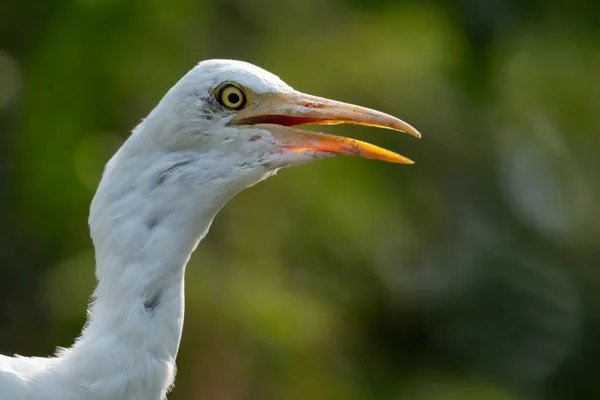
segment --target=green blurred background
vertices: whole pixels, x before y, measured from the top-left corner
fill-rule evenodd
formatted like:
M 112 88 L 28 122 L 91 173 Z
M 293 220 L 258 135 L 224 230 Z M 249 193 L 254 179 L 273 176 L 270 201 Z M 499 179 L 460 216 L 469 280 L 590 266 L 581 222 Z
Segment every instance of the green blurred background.
M 424 134 L 421 141 L 387 131 L 346 126 L 330 127 L 329 132 L 362 138 L 398 151 L 417 161 L 415 166 L 400 166 L 353 158 L 334 158 L 287 170 L 236 197 L 219 215 L 188 267 L 186 321 L 179 358 L 177 386 L 169 399 L 354 400 L 364 399 L 463 400 L 600 399 L 600 87 L 600 3 L 582 0 L 494 0 L 420 1 L 368 0 L 224 1 L 172 0 L 168 1 L 77 0 L 29 1 L 2 0 L 0 10 L 0 353 L 47 356 L 58 346 L 69 346 L 84 322 L 86 305 L 94 285 L 93 251 L 87 230 L 87 210 L 105 162 L 172 84 L 203 58 L 244 59 L 274 72 L 298 90 L 379 109 L 409 121 Z

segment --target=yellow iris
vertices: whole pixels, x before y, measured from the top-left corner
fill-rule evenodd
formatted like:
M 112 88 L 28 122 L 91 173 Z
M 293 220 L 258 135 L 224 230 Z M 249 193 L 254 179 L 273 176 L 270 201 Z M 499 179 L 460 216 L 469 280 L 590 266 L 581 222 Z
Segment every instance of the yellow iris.
M 221 89 L 219 95 L 219 99 L 222 105 L 228 108 L 233 109 L 240 109 L 245 106 L 246 102 L 246 97 L 242 89 L 235 85 L 231 84 L 225 84 Z

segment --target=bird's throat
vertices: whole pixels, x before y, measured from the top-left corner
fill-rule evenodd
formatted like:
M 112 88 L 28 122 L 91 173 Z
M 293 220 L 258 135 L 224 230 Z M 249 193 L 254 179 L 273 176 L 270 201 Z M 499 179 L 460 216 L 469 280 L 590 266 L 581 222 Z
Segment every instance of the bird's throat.
M 76 378 L 81 386 L 102 388 L 108 399 L 139 399 L 126 393 L 143 393 L 143 399 L 162 399 L 173 381 L 175 372 L 175 360 L 178 350 L 183 326 L 184 310 L 184 280 L 185 268 L 191 254 L 208 229 L 216 213 L 224 204 L 224 200 L 203 195 L 204 186 L 198 185 L 186 191 L 181 187 L 188 162 L 182 159 L 138 171 L 139 175 L 147 174 L 147 179 L 127 180 L 127 168 L 122 169 L 121 179 L 113 179 L 117 172 L 109 169 L 93 201 L 90 221 L 96 252 L 98 282 L 83 333 L 71 349 L 66 350 L 61 357 L 70 360 L 63 365 L 78 366 L 76 370 L 64 372 Z M 203 197 L 214 201 L 202 204 Z

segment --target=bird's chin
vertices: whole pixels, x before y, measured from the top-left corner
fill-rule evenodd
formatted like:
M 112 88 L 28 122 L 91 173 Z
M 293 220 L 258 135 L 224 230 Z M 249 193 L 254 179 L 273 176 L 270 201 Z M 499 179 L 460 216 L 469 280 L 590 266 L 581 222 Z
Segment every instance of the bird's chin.
M 334 157 L 334 153 L 316 151 L 311 149 L 282 148 L 268 154 L 268 156 L 263 157 L 263 165 L 270 169 L 276 169 L 301 165 L 309 163 L 317 160 Z

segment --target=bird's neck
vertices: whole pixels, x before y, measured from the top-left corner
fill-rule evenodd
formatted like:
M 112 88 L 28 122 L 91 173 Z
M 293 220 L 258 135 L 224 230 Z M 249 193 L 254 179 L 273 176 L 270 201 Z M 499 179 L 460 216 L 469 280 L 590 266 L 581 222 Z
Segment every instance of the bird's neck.
M 117 153 L 107 168 L 91 207 L 90 224 L 96 252 L 98 284 L 88 314 L 88 320 L 82 335 L 73 347 L 62 355 L 71 370 L 64 372 L 76 377 L 82 386 L 103 391 L 108 399 L 162 399 L 172 382 L 175 372 L 175 361 L 182 332 L 184 312 L 184 274 L 187 261 L 200 240 L 206 233 L 215 215 L 230 197 L 242 189 L 212 175 L 207 169 L 197 165 L 199 161 L 189 154 L 151 155 L 152 162 L 145 162 L 145 158 Z

